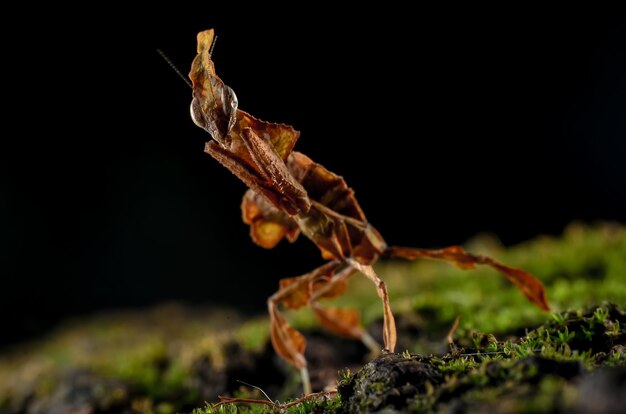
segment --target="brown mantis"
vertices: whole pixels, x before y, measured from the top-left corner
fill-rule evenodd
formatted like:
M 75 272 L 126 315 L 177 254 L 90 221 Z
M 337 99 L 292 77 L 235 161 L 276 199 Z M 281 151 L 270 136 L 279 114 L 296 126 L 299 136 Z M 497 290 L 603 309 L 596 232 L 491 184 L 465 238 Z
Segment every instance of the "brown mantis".
M 383 331 L 384 349 L 393 353 L 396 342 L 396 328 L 385 283 L 378 276 L 371 265 L 381 256 L 409 259 L 427 258 L 447 261 L 463 269 L 471 269 L 478 265 L 487 265 L 499 271 L 533 303 L 543 310 L 549 309 L 542 283 L 528 272 L 507 266 L 488 257 L 470 254 L 458 246 L 435 250 L 388 246 L 377 230 L 369 224 L 354 195 L 343 179 L 301 153 L 292 150 L 300 134 L 290 126 L 262 121 L 239 109 L 235 93 L 216 75 L 211 53 L 214 37 L 214 30 L 199 32 L 197 52 L 189 76 L 193 85 L 191 116 L 196 125 L 208 131 L 213 139 L 206 143 L 205 151 L 238 177 L 249 187 L 242 201 L 243 222 L 249 224 L 252 240 L 262 247 L 271 248 L 284 238 L 293 243 L 301 233 L 317 245 L 327 263 L 304 275 L 280 280 L 280 288 L 267 302 L 270 319 L 272 344 L 278 355 L 300 370 L 305 394 L 312 393 L 304 353 L 306 342 L 302 334 L 290 326 L 281 312 L 280 307 L 291 309 L 310 306 L 323 326 L 334 333 L 362 340 L 369 348 L 379 350 L 378 345 L 361 326 L 357 312 L 350 309 L 320 307 L 319 300 L 344 294 L 348 277 L 360 272 L 373 282 L 383 305 Z

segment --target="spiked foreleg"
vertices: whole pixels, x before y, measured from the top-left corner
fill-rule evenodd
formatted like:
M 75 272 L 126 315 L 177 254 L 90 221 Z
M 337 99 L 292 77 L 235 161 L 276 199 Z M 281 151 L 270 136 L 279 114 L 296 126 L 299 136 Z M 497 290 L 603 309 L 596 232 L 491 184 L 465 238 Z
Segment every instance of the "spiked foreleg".
M 258 168 L 271 180 L 272 187 L 279 190 L 281 197 L 280 202 L 287 212 L 305 213 L 310 209 L 311 203 L 306 191 L 298 181 L 292 176 L 285 163 L 277 154 L 269 142 L 261 138 L 250 128 L 243 128 L 241 137 Z

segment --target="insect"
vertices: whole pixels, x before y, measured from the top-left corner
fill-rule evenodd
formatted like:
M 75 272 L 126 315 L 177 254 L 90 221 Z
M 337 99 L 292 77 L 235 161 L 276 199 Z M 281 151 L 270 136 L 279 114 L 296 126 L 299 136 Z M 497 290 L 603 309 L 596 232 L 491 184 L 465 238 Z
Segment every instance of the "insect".
M 346 291 L 348 278 L 359 272 L 372 281 L 382 302 L 384 349 L 393 353 L 396 342 L 396 328 L 385 283 L 371 267 L 380 256 L 409 259 L 426 258 L 444 260 L 464 269 L 471 269 L 478 265 L 488 265 L 499 271 L 533 303 L 543 310 L 549 310 L 543 284 L 528 272 L 507 266 L 488 257 L 466 253 L 462 247 L 456 246 L 435 250 L 388 246 L 377 230 L 368 222 L 351 189 L 342 178 L 293 148 L 300 134 L 289 125 L 262 121 L 239 109 L 235 93 L 216 74 L 211 54 L 215 37 L 212 29 L 198 33 L 197 55 L 193 61 L 189 76 L 193 85 L 191 116 L 196 125 L 210 133 L 212 139 L 205 144 L 205 151 L 233 173 L 249 187 L 241 204 L 244 222 L 249 225 L 252 240 L 261 247 L 272 248 L 283 239 L 294 242 L 301 232 L 321 250 L 325 264 L 301 276 L 282 279 L 277 292 L 268 299 L 267 304 L 270 320 L 271 341 L 277 354 L 300 371 L 305 393 L 310 395 L 311 387 L 304 353 L 306 341 L 302 334 L 290 326 L 281 312 L 282 308 L 292 309 L 309 306 L 324 327 L 335 333 L 363 341 L 369 348 L 379 350 L 379 346 L 364 329 L 355 310 L 323 307 L 318 300 L 336 297 Z

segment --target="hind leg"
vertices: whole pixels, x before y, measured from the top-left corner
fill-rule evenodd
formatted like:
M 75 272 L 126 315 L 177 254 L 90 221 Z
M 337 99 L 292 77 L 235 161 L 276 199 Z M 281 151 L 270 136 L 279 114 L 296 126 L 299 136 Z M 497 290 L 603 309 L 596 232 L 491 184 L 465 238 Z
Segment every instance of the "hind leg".
M 398 257 L 410 260 L 414 260 L 418 258 L 426 258 L 442 260 L 446 261 L 462 269 L 473 269 L 478 265 L 486 265 L 495 269 L 501 273 L 521 291 L 526 297 L 530 301 L 544 311 L 549 311 L 549 306 L 547 301 L 543 284 L 533 275 L 525 271 L 505 265 L 491 258 L 485 256 L 468 253 L 460 246 L 453 246 L 445 248 L 434 250 L 405 247 L 388 247 L 385 252 L 385 256 Z

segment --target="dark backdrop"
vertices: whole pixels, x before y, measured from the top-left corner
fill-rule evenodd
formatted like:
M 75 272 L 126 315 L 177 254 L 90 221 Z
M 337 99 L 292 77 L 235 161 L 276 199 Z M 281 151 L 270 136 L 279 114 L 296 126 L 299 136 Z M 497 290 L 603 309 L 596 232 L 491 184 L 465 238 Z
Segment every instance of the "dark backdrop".
M 219 37 L 214 54 L 217 72 L 237 92 L 241 108 L 263 119 L 291 124 L 302 132 L 297 148 L 348 180 L 370 220 L 392 244 L 431 247 L 460 243 L 479 232 L 494 232 L 508 245 L 542 234 L 558 234 L 570 220 L 626 220 L 626 16 L 623 9 L 555 7 L 550 9 L 422 7 L 410 11 L 395 7 L 360 8 L 349 12 L 307 4 L 303 10 L 250 8 L 240 4 L 227 10 L 213 2 L 188 7 L 176 3 L 134 11 L 95 4 L 91 10 L 33 9 L 5 15 L 17 28 L 3 34 L 3 133 L 0 170 L 0 345 L 47 330 L 63 317 L 116 307 L 142 306 L 172 300 L 206 304 L 223 304 L 260 311 L 280 278 L 303 273 L 322 263 L 317 250 L 306 239 L 268 251 L 251 244 L 238 207 L 245 186 L 203 152 L 203 143 L 210 137 L 189 120 L 190 91 L 155 51 L 161 47 L 185 73 L 195 54 L 195 32 L 214 26 Z

